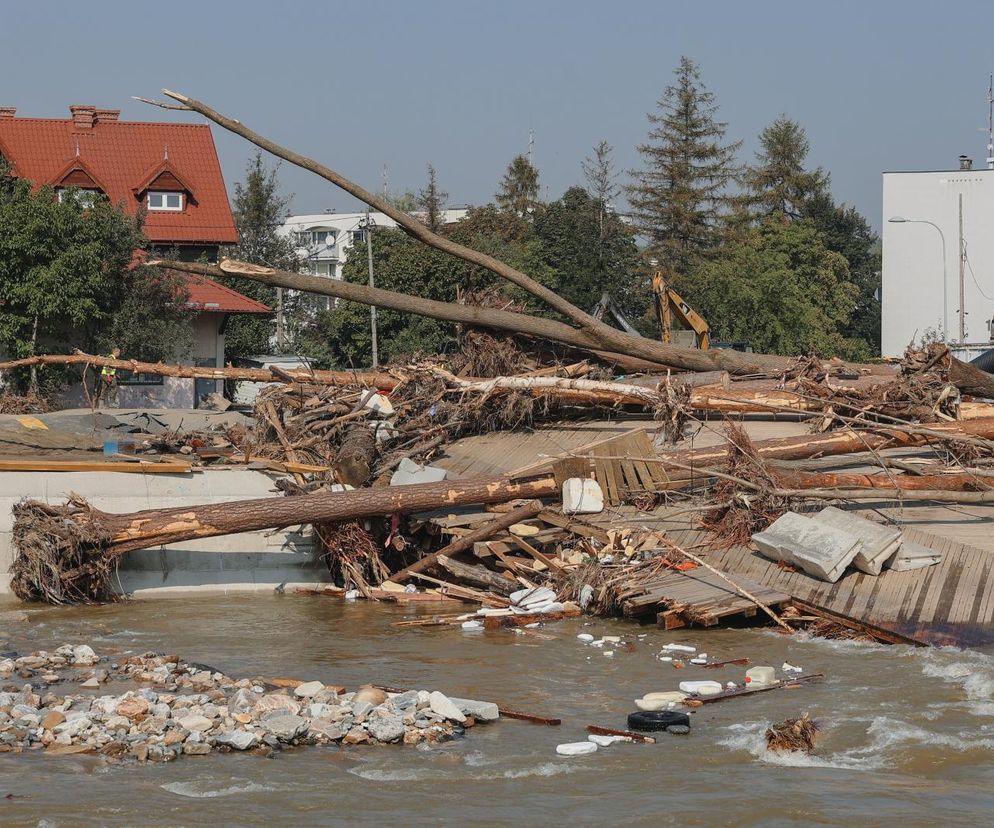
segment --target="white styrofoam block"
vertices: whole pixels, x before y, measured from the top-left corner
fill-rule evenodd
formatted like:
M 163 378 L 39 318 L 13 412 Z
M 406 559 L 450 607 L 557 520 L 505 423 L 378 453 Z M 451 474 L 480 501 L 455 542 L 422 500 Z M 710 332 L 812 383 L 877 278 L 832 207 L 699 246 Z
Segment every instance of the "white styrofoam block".
M 808 574 L 831 583 L 836 582 L 861 549 L 863 543 L 855 535 L 795 513 L 787 512 L 776 521 L 764 532 L 754 534 L 751 539 L 765 556 L 774 560 L 784 560 L 798 567 Z
M 898 549 L 886 562 L 887 568 L 896 571 L 906 571 L 923 568 L 941 563 L 942 555 L 935 550 L 914 542 L 903 541 Z
M 390 416 L 394 413 L 394 408 L 388 398 L 381 394 L 377 393 L 372 395 L 364 402 L 363 407 L 385 417 Z
M 589 478 L 569 478 L 564 482 L 562 492 L 563 512 L 567 514 L 593 514 L 603 511 L 604 505 L 603 493 L 597 481 Z

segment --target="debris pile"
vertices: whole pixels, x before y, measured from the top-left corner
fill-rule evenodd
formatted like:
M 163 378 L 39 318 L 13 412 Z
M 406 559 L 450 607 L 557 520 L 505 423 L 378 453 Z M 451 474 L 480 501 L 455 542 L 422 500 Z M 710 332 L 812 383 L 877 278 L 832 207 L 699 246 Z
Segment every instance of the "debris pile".
M 800 718 L 788 718 L 771 726 L 765 734 L 768 749 L 776 752 L 795 751 L 809 753 L 814 750 L 819 731 L 818 725 L 810 717 L 806 711 Z
M 496 704 L 448 697 L 437 691 L 415 690 L 394 694 L 369 685 L 352 692 L 317 681 L 304 682 L 284 679 L 233 679 L 207 666 L 153 653 L 123 657 L 113 661 L 97 655 L 89 645 L 64 645 L 51 652 L 43 651 L 0 659 L 0 752 L 44 749 L 48 754 L 96 753 L 110 761 L 169 761 L 183 756 L 208 754 L 214 751 L 249 751 L 260 756 L 298 745 L 417 743 L 445 741 L 477 723 L 497 720 L 499 714 Z M 144 685 L 112 694 L 100 691 L 127 685 Z M 63 684 L 77 685 L 78 691 L 60 692 Z M 17 679 L 30 679 L 18 688 Z

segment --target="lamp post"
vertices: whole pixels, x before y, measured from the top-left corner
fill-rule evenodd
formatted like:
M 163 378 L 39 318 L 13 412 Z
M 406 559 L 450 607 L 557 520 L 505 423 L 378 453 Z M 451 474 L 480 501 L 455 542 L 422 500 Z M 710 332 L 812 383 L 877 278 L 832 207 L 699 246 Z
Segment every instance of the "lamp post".
M 910 219 L 899 216 L 889 218 L 888 223 L 917 223 L 929 225 L 935 229 L 939 234 L 941 243 L 943 274 L 943 343 L 948 341 L 947 279 L 946 244 L 942 229 L 935 223 L 931 221 Z

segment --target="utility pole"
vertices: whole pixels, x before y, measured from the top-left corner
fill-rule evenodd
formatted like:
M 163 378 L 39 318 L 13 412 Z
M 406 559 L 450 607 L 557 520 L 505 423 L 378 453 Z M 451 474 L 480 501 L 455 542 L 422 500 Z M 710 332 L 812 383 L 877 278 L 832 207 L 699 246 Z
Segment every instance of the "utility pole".
M 963 198 L 961 192 L 958 197 L 959 217 L 959 302 L 960 306 L 959 321 L 959 340 L 961 344 L 965 342 L 965 304 L 964 300 L 965 272 L 965 249 L 963 231 Z
M 368 267 L 368 285 L 372 290 L 375 286 L 374 281 L 373 255 L 372 244 L 372 230 L 373 224 L 369 210 L 367 209 L 365 224 L 365 229 L 367 249 Z M 377 321 L 376 306 L 371 304 L 370 309 L 372 365 L 374 369 L 378 367 L 378 352 Z
M 285 342 L 284 317 L 283 300 L 283 287 L 276 287 L 276 347 L 277 353 L 283 353 Z

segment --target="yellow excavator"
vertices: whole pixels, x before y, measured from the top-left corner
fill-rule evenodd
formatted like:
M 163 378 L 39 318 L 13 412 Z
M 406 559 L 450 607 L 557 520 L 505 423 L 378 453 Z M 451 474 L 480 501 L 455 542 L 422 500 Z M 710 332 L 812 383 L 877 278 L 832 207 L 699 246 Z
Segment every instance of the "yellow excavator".
M 668 286 L 661 271 L 656 271 L 652 278 L 652 287 L 656 314 L 662 331 L 661 338 L 664 343 L 670 343 L 673 339 L 673 316 L 695 335 L 695 347 L 707 351 L 711 346 L 709 325 L 672 287 Z
M 711 349 L 710 328 L 706 320 L 687 304 L 680 294 L 667 284 L 661 271 L 656 271 L 651 282 L 653 292 L 655 312 L 661 328 L 661 340 L 665 343 L 672 343 L 706 350 Z M 592 312 L 593 316 L 599 320 L 608 313 L 626 333 L 635 336 L 642 335 L 628 320 L 609 293 L 605 292 Z M 674 327 L 674 318 L 683 327 Z M 739 347 L 737 343 L 730 347 Z

